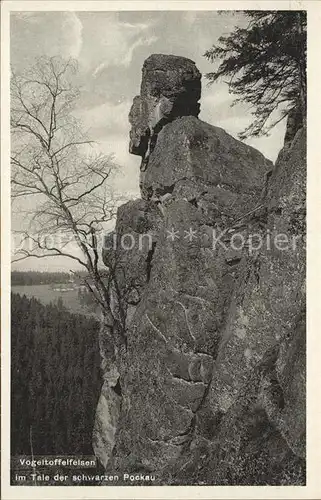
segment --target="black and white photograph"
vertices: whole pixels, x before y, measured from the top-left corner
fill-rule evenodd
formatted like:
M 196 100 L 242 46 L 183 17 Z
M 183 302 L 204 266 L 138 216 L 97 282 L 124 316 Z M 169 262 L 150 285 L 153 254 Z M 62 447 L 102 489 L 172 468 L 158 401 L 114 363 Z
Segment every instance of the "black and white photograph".
M 200 496 L 205 487 L 300 487 L 303 496 L 309 472 L 306 461 L 306 317 L 307 95 L 307 36 L 309 25 L 305 4 L 287 2 L 288 8 L 264 8 L 264 2 L 247 9 L 215 9 L 215 2 L 205 2 L 209 7 L 198 10 L 194 2 L 181 2 L 181 8 L 136 9 L 108 9 L 108 2 L 101 2 L 102 10 L 69 7 L 63 0 L 52 10 L 45 0 L 37 9 L 22 7 L 10 10 L 9 100 L 6 115 L 10 121 L 10 172 L 10 212 L 1 215 L 10 219 L 10 262 L 7 266 L 10 283 L 10 364 L 9 481 L 17 493 L 7 498 L 24 498 L 24 487 L 55 489 L 55 498 L 62 498 L 59 487 L 82 486 L 84 498 L 91 487 L 139 487 L 146 499 L 155 486 L 197 487 Z M 258 491 L 256 498 L 271 498 Z M 284 495 L 276 498 L 310 498 Z

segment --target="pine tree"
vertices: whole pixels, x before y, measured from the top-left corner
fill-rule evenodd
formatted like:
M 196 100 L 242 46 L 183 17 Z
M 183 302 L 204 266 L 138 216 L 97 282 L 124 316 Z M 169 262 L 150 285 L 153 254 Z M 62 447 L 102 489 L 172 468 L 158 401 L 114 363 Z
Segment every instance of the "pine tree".
M 66 453 L 92 454 L 91 440 L 96 406 L 101 386 L 99 364 L 98 323 L 95 319 L 73 314 L 65 309 L 52 304 L 44 305 L 35 299 L 28 299 L 12 293 L 11 359 L 11 455 L 30 454 L 29 430 L 32 425 L 33 446 L 35 454 Z
M 218 43 L 205 52 L 204 56 L 212 62 L 220 61 L 217 70 L 206 75 L 207 79 L 212 83 L 221 78 L 226 77 L 230 93 L 238 96 L 233 103 L 244 102 L 249 104 L 252 109 L 253 122 L 238 136 L 243 139 L 253 136 L 267 135 L 269 130 L 291 113 L 295 108 L 300 110 L 303 121 L 306 115 L 306 34 L 307 24 L 305 11 L 247 11 L 243 14 L 250 20 L 247 29 L 235 27 L 231 34 L 219 38 Z

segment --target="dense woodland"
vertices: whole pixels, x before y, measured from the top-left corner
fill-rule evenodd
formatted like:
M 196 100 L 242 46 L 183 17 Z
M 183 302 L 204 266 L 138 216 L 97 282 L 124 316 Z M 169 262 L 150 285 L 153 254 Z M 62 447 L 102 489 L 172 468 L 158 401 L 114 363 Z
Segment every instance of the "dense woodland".
M 34 298 L 12 294 L 11 341 L 11 455 L 30 454 L 32 444 L 34 454 L 80 454 L 89 455 L 93 454 L 91 442 L 94 417 L 101 386 L 100 369 L 100 361 L 97 331 L 99 327 L 96 319 L 67 312 L 61 299 L 57 305 L 44 305 Z

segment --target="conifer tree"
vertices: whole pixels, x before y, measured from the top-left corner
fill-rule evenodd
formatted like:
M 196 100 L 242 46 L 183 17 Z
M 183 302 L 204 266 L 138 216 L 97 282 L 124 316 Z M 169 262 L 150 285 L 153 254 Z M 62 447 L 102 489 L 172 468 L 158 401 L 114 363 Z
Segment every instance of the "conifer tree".
M 204 56 L 212 62 L 219 62 L 217 70 L 205 75 L 211 84 L 222 78 L 226 79 L 229 86 L 229 92 L 237 96 L 233 104 L 240 102 L 249 103 L 254 120 L 239 136 L 241 139 L 269 134 L 269 130 L 286 117 L 295 109 L 299 109 L 304 121 L 306 113 L 306 36 L 307 24 L 305 11 L 247 11 L 243 14 L 250 20 L 247 28 L 236 27 L 229 35 L 220 37 L 218 43 L 205 52 Z

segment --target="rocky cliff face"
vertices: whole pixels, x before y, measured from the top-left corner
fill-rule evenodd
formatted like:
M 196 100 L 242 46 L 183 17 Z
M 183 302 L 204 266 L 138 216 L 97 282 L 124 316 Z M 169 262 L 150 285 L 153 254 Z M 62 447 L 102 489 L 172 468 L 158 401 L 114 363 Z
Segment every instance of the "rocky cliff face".
M 143 473 L 156 476 L 152 484 L 204 484 L 208 485 L 267 484 L 305 484 L 305 251 L 303 238 L 305 219 L 305 137 L 303 128 L 299 129 L 274 166 L 256 150 L 238 141 L 222 130 L 199 120 L 200 74 L 192 61 L 175 56 L 153 55 L 144 62 L 140 96 L 135 98 L 130 114 L 130 151 L 142 157 L 140 186 L 142 198 L 123 205 L 118 212 L 115 237 L 107 241 L 103 257 L 107 266 L 115 269 L 115 310 L 122 315 L 126 329 L 123 349 L 118 354 L 116 376 L 107 378 L 97 411 L 94 439 L 95 453 L 110 472 Z

